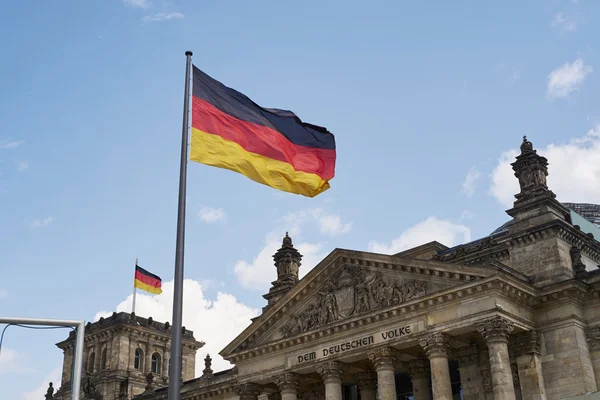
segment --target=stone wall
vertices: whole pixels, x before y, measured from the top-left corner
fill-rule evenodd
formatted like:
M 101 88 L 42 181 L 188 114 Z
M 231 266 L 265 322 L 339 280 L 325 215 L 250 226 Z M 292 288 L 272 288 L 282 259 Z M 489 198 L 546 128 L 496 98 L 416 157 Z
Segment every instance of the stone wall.
M 575 322 L 571 322 L 561 327 L 546 331 L 542 333 L 542 371 L 548 400 L 559 399 L 597 391 L 597 387 L 590 355 L 583 327 Z

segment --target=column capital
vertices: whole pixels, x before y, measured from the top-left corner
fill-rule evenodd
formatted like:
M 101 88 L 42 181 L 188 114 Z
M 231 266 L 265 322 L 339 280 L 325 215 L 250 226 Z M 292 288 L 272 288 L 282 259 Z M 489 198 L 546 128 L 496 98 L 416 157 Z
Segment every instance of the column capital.
M 372 370 L 366 370 L 357 374 L 354 377 L 357 384 L 360 392 L 361 391 L 376 390 L 377 386 L 377 376 Z
M 325 383 L 332 382 L 337 383 L 341 383 L 343 374 L 343 367 L 341 363 L 336 361 L 326 361 L 316 366 L 317 371 Z
M 403 364 L 404 367 L 411 378 L 411 380 L 417 379 L 428 378 L 430 375 L 430 367 L 428 359 L 417 359 L 411 360 Z
M 373 364 L 376 371 L 385 370 L 393 370 L 395 369 L 394 365 L 396 360 L 396 353 L 394 349 L 387 347 L 382 347 L 370 351 L 367 355 L 369 359 Z
M 485 320 L 477 324 L 477 328 L 484 338 L 487 343 L 498 342 L 508 342 L 509 334 L 514 330 L 514 326 L 512 322 L 506 319 L 499 316 L 498 316 Z
M 509 351 L 510 349 L 515 356 L 519 356 L 527 354 L 540 354 L 540 341 L 539 334 L 534 330 L 514 335 L 511 338 L 512 342 Z
M 437 332 L 428 335 L 423 338 L 419 340 L 419 343 L 426 353 L 428 358 L 431 359 L 436 357 L 440 357 L 447 358 L 450 352 L 449 337 L 443 333 Z
M 253 383 L 249 382 L 247 383 L 243 383 L 239 385 L 234 388 L 235 393 L 239 396 L 240 400 L 256 400 L 258 396 L 262 391 L 260 385 Z
M 278 375 L 274 379 L 274 381 L 281 393 L 297 393 L 298 389 L 299 381 L 297 374 L 289 372 Z

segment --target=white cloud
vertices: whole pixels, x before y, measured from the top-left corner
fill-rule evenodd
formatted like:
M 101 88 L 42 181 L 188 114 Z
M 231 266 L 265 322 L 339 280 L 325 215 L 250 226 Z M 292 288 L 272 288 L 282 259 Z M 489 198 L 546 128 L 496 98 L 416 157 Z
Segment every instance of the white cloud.
M 4 141 L 0 141 L 0 149 L 16 148 L 17 147 L 24 143 L 23 141 L 5 140 Z
M 18 374 L 29 373 L 35 371 L 31 368 L 27 366 L 32 364 L 30 364 L 30 357 L 26 354 L 20 353 L 10 348 L 3 347 L 0 356 L 0 374 Z
M 29 168 L 29 164 L 28 161 L 22 161 L 20 162 L 19 163 L 17 169 L 18 172 L 22 172 L 28 169 Z
M 568 62 L 551 72 L 548 77 L 547 96 L 550 100 L 563 98 L 567 98 L 574 91 L 579 90 L 587 76 L 593 72 L 593 68 L 589 65 L 585 65 L 583 59 L 579 58 L 570 64 Z
M 234 267 L 234 271 L 242 286 L 256 290 L 266 291 L 270 287 L 270 283 L 276 279 L 276 270 L 272 256 L 281 247 L 284 232 L 268 232 L 262 248 L 251 262 L 244 260 L 238 260 Z M 322 209 L 316 209 L 307 209 L 295 212 L 291 212 L 281 217 L 280 225 L 285 225 L 292 239 L 300 237 L 302 225 L 309 223 L 316 224 L 321 234 L 328 236 L 335 236 L 350 232 L 352 222 L 342 222 L 342 218 L 338 215 L 330 213 Z M 301 278 L 321 261 L 326 255 L 323 249 L 325 242 L 300 242 L 293 245 L 303 256 L 299 274 Z
M 473 196 L 476 190 L 476 185 L 477 181 L 482 174 L 473 166 L 468 172 L 462 185 L 461 192 L 469 198 Z
M 239 281 L 244 287 L 260 291 L 266 291 L 270 287 L 270 283 L 277 278 L 276 269 L 274 265 L 273 256 L 282 244 L 283 235 L 272 232 L 267 235 L 264 245 L 252 262 L 248 262 L 244 260 L 238 260 L 234 267 L 234 271 Z M 311 270 L 325 255 L 322 250 L 323 245 L 320 243 L 313 243 L 303 242 L 298 244 L 294 243 L 294 246 L 303 256 L 299 273 L 301 277 Z
M 141 19 L 145 22 L 149 22 L 166 21 L 174 19 L 183 19 L 185 15 L 179 12 L 172 12 L 170 13 L 158 13 L 152 16 L 146 16 Z
M 434 216 L 430 217 L 403 231 L 400 235 L 389 244 L 373 241 L 369 243 L 369 251 L 377 253 L 388 254 L 394 254 L 435 240 L 447 246 L 451 247 L 458 244 L 471 241 L 471 232 L 469 228 L 461 224 L 456 224 L 447 220 L 441 220 Z
M 552 26 L 559 29 L 563 32 L 575 32 L 577 29 L 577 21 L 566 16 L 561 12 L 557 13 L 552 22 Z
M 550 189 L 556 194 L 559 201 L 566 202 L 581 202 L 600 203 L 600 125 L 582 137 L 573 139 L 565 144 L 550 144 L 544 148 L 536 148 L 537 152 L 548 159 L 549 164 L 548 168 L 549 172 L 547 183 Z M 506 207 L 511 207 L 515 199 L 514 195 L 519 192 L 519 184 L 510 165 L 520 152 L 514 148 L 501 154 L 497 164 L 491 174 L 490 194 Z
M 211 355 L 213 362 L 213 370 L 217 371 L 232 368 L 231 364 L 217 354 L 251 323 L 251 319 L 259 314 L 259 310 L 247 306 L 239 302 L 233 295 L 219 291 L 214 300 L 206 298 L 201 283 L 187 278 L 184 282 L 183 315 L 183 325 L 194 332 L 196 340 L 206 342 L 205 346 L 198 350 L 196 360 L 196 376 L 200 376 L 204 367 L 203 359 L 207 353 Z M 173 281 L 163 282 L 163 293 L 154 297 L 138 292 L 136 300 L 136 316 L 151 317 L 156 321 L 165 322 L 171 322 L 173 293 Z M 117 305 L 116 312 L 131 312 L 133 294 Z M 95 321 L 102 317 L 108 318 L 113 312 L 98 312 L 95 317 Z
M 210 223 L 218 221 L 224 221 L 226 216 L 225 211 L 221 208 L 214 208 L 206 206 L 202 206 L 198 214 L 198 215 L 202 221 Z
M 325 235 L 332 236 L 337 236 L 346 233 L 350 231 L 352 226 L 352 222 L 343 223 L 340 216 L 335 214 L 329 214 L 319 209 L 314 211 L 314 216 L 317 220 L 319 225 L 320 232 Z
M 31 224 L 30 224 L 32 228 L 39 228 L 48 226 L 53 220 L 53 217 L 49 216 L 49 217 L 42 219 L 37 219 L 31 222 Z
M 43 399 L 46 393 L 49 386 L 49 382 L 52 382 L 56 392 L 60 386 L 60 384 L 62 369 L 61 367 L 56 367 L 51 373 L 46 376 L 41 384 L 32 391 L 24 392 L 21 396 L 21 400 L 36 400 Z
M 328 236 L 336 236 L 347 233 L 351 230 L 352 222 L 348 222 L 344 223 L 339 215 L 330 213 L 322 209 L 316 208 L 318 209 L 310 209 L 289 213 L 285 216 L 282 219 L 289 228 L 288 228 L 292 235 L 298 235 L 300 232 L 300 225 L 301 225 L 311 219 L 318 224 L 321 233 Z
M 460 219 L 459 217 L 459 222 L 461 222 L 464 220 L 470 220 L 474 218 L 474 214 L 470 211 L 468 210 L 464 210 L 461 214 Z
M 129 6 L 131 6 L 137 8 L 147 8 L 149 5 L 149 1 L 147 0 L 124 0 L 124 3 Z

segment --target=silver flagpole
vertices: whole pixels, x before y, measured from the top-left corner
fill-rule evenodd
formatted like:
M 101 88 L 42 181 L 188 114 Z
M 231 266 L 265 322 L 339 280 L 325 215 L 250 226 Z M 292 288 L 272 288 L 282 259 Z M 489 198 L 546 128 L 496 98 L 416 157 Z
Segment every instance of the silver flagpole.
M 177 229 L 173 303 L 171 349 L 171 358 L 173 361 L 170 366 L 168 400 L 180 400 L 180 395 L 182 368 L 182 318 L 183 296 L 184 258 L 185 223 L 186 199 L 187 160 L 188 156 L 188 128 L 190 87 L 191 61 L 192 51 L 186 51 L 186 69 L 184 103 L 180 169 Z
M 133 294 L 132 313 L 135 313 L 136 300 L 136 296 L 135 275 L 136 268 L 134 268 L 134 283 Z M 136 263 L 135 265 L 137 268 L 138 264 L 138 260 L 136 257 Z

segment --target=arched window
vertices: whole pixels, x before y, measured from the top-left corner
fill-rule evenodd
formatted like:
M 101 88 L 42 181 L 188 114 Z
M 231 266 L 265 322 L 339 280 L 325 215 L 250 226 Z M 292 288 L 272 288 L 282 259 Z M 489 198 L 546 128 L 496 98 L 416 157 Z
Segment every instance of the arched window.
M 152 354 L 151 363 L 151 372 L 153 373 L 160 374 L 161 370 L 161 358 L 159 354 L 155 352 L 155 353 Z
M 95 352 L 91 352 L 88 359 L 88 372 L 92 373 L 94 372 L 95 356 Z
M 104 348 L 101 353 L 101 369 L 106 369 L 107 367 L 107 350 L 108 349 Z
M 137 369 L 142 369 L 143 357 L 143 351 L 139 348 L 135 350 L 134 363 L 134 368 Z

